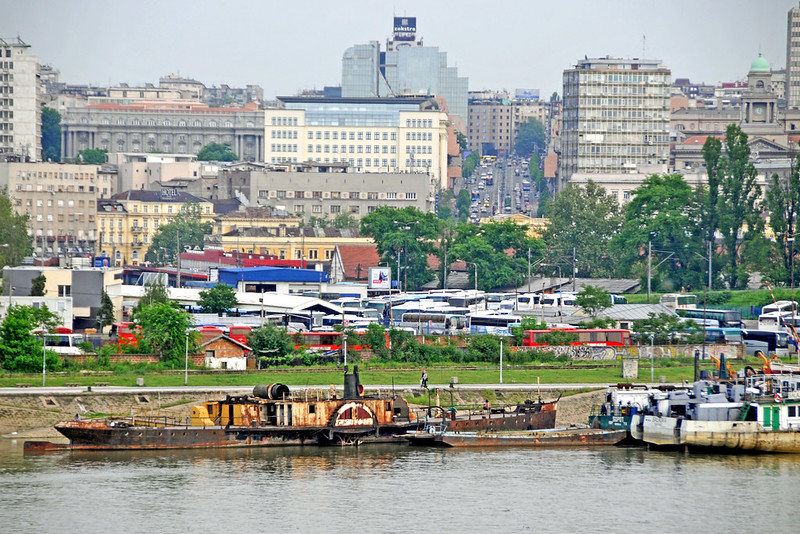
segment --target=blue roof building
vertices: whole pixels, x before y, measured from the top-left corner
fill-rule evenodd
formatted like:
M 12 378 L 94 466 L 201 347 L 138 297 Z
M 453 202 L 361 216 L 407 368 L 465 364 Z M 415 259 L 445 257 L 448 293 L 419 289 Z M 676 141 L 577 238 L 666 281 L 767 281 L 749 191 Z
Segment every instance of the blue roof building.
M 240 292 L 258 293 L 263 292 L 275 292 L 287 294 L 308 291 L 322 292 L 323 284 L 327 285 L 330 281 L 329 274 L 321 270 L 272 267 L 252 267 L 246 268 L 219 269 L 219 281 L 234 288 Z

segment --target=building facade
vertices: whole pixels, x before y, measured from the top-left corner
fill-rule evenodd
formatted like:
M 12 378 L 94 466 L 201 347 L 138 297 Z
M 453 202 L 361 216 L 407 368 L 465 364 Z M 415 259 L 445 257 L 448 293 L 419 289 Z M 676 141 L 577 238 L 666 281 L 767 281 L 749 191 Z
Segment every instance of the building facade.
M 789 10 L 787 17 L 787 46 L 785 80 L 785 95 L 787 108 L 792 109 L 800 109 L 800 7 L 796 7 Z
M 55 163 L 32 163 L 13 162 L 0 164 L 0 187 L 7 187 L 17 214 L 26 214 L 30 217 L 28 230 L 33 239 L 33 248 L 37 257 L 67 256 L 93 254 L 96 249 L 96 212 L 99 193 L 99 166 Z
M 12 39 L 8 38 L 0 38 L 0 161 L 41 161 L 41 111 L 40 100 L 42 96 L 39 75 L 39 59 L 29 53 L 30 46 L 17 37 Z
M 563 76 L 563 103 L 561 136 L 560 177 L 562 187 L 574 173 L 591 173 L 595 174 L 635 172 L 637 165 L 669 162 L 670 71 L 657 60 L 621 59 L 607 57 L 581 60 L 571 69 L 565 70 Z
M 266 132 L 265 162 L 271 164 L 314 162 L 320 164 L 344 163 L 358 172 L 415 173 L 430 175 L 443 189 L 448 186 L 448 118 L 433 99 L 423 98 L 348 98 L 280 97 L 281 107 L 265 111 Z
M 263 161 L 264 112 L 254 104 L 248 104 L 242 108 L 212 108 L 203 103 L 184 101 L 141 101 L 134 104 L 123 105 L 114 103 L 102 104 L 91 104 L 84 107 L 69 107 L 62 117 L 62 158 L 76 159 L 79 152 L 87 148 L 107 150 L 110 155 L 126 152 L 158 152 L 182 154 L 196 154 L 206 145 L 212 143 L 227 143 L 241 161 Z
M 460 122 L 467 119 L 468 87 L 468 78 L 458 76 L 457 68 L 447 66 L 447 52 L 441 52 L 438 47 L 425 47 L 421 39 L 416 41 L 416 17 L 394 17 L 394 29 L 392 37 L 386 42 L 386 50 L 382 51 L 378 41 L 372 41 L 368 44 L 356 45 L 346 50 L 342 60 L 342 97 L 390 97 L 404 94 L 413 95 L 436 95 L 445 99 L 450 113 L 459 117 Z
M 189 202 L 199 204 L 202 222 L 213 222 L 214 215 L 213 203 L 184 192 L 167 189 L 158 191 L 144 190 L 131 190 L 113 195 L 110 199 L 98 201 L 97 212 L 97 220 L 98 250 L 101 255 L 111 258 L 113 265 L 138 265 L 145 261 L 145 256 L 154 236 L 161 225 L 170 223 L 173 218 L 184 210 L 184 205 Z
M 293 215 L 307 224 L 312 222 L 312 218 L 331 221 L 344 213 L 359 220 L 381 206 L 400 208 L 413 207 L 425 213 L 434 211 L 438 183 L 434 177 L 423 173 L 354 172 L 344 165 L 290 165 L 283 173 L 276 170 L 222 172 L 219 179 L 219 190 L 230 198 L 245 197 L 251 205 L 267 206 Z

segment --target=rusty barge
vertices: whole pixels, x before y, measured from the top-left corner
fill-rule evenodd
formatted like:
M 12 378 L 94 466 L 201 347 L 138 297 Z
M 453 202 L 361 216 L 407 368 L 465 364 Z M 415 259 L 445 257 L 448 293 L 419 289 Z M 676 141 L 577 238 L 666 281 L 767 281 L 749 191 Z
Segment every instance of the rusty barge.
M 451 447 L 568 447 L 601 446 L 616 445 L 626 438 L 627 431 L 617 429 L 562 428 L 525 431 L 474 432 L 432 431 L 420 434 L 414 432 L 406 437 L 415 445 L 433 445 Z
M 293 445 L 357 444 L 371 442 L 404 441 L 403 435 L 417 424 L 407 402 L 399 396 L 391 395 L 364 396 L 356 367 L 352 373 L 344 372 L 344 395 L 338 397 L 335 393 L 323 398 L 319 395 L 295 395 L 283 383 L 255 387 L 252 395 L 228 396 L 222 400 L 205 402 L 191 408 L 191 421 L 183 424 L 160 417 L 117 417 L 100 420 L 80 420 L 59 422 L 54 427 L 69 440 L 69 450 L 119 450 L 254 447 Z

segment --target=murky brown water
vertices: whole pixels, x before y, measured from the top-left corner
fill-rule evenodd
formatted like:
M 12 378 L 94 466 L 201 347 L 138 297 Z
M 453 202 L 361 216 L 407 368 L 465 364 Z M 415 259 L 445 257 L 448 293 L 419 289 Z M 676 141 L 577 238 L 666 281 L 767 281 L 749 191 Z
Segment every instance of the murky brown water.
M 794 531 L 797 523 L 797 493 L 800 488 L 800 456 L 726 456 L 652 452 L 637 448 L 605 448 L 570 450 L 505 449 L 451 450 L 372 445 L 359 448 L 252 449 L 202 451 L 61 453 L 23 458 L 21 441 L 0 440 L 0 531 L 29 533 L 100 532 L 154 533 L 257 532 L 656 532 Z

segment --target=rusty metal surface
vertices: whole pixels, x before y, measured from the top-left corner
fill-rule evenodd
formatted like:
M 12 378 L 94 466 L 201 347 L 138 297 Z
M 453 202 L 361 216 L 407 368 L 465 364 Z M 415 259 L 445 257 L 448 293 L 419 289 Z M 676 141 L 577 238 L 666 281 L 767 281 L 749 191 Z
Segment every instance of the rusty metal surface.
M 626 432 L 622 430 L 577 429 L 558 431 L 464 433 L 445 432 L 440 438 L 443 444 L 453 447 L 564 447 L 589 446 L 605 446 L 617 444 L 626 437 Z

